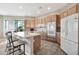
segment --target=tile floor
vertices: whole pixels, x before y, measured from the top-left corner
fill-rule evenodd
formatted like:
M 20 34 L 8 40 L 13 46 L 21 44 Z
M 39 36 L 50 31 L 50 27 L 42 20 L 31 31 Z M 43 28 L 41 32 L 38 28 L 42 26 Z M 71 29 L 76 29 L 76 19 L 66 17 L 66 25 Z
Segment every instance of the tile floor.
M 35 54 L 38 55 L 65 55 L 65 54 L 60 48 L 58 44 L 54 43 L 48 41 L 42 40 L 41 45 L 41 49 Z M 6 55 L 5 48 L 6 44 L 4 40 L 3 42 L 0 42 L 0 55 Z
M 45 40 L 42 40 L 41 45 L 41 49 L 35 54 L 40 55 L 64 55 L 66 54 L 62 51 L 57 43 L 50 42 Z

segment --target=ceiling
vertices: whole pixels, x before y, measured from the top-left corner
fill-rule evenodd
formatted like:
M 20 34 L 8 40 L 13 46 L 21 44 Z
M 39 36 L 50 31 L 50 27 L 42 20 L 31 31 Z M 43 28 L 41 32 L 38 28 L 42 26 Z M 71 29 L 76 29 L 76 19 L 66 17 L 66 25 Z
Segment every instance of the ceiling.
M 67 4 L 69 3 L 0 3 L 0 15 L 4 15 L 17 16 L 30 16 L 35 17 L 39 16 L 44 15 L 51 12 L 56 12 L 61 9 L 69 5 Z

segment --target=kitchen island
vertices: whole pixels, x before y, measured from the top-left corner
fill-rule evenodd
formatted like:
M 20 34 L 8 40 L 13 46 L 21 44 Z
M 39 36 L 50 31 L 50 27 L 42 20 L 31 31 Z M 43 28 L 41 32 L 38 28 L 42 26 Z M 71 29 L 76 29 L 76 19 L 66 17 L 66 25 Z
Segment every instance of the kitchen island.
M 31 32 L 33 33 L 29 32 L 16 32 L 15 34 L 14 32 L 14 37 L 20 41 L 20 43 L 25 43 L 25 52 L 27 55 L 31 55 L 36 54 L 36 51 L 37 53 L 40 49 L 41 43 L 41 37 L 39 33 Z

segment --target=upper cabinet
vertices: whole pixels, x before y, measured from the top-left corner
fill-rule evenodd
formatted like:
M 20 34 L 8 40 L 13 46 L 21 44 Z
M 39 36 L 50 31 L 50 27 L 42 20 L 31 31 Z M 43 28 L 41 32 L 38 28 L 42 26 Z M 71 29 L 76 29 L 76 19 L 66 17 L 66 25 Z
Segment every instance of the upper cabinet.
M 68 15 L 71 15 L 76 13 L 77 12 L 77 8 L 75 4 L 74 6 L 68 9 Z
M 35 27 L 38 27 L 39 24 L 41 24 L 41 19 L 37 19 L 39 18 L 35 19 Z
M 48 18 L 46 16 L 45 20 L 45 24 L 48 24 Z
M 30 27 L 33 28 L 35 27 L 35 20 L 33 19 L 34 20 L 30 20 Z
M 68 11 L 67 10 L 63 12 L 60 14 L 60 17 L 63 18 L 67 16 L 68 16 Z
M 51 15 L 47 16 L 47 22 L 56 22 L 57 16 L 58 15 Z
M 57 16 L 58 15 L 52 15 L 51 17 L 51 21 L 54 22 L 56 22 Z
M 24 22 L 25 28 L 30 26 L 30 21 L 29 20 L 25 20 Z
M 77 6 L 77 12 L 79 12 L 79 4 L 77 4 L 76 8 Z
M 26 20 L 25 20 L 24 24 L 25 22 L 25 27 L 28 28 L 32 28 L 37 27 L 41 24 L 47 25 L 49 21 L 50 22 L 56 22 L 57 18 L 57 15 L 49 15 L 49 16 L 42 18 L 30 18 Z
M 68 15 L 68 11 L 64 11 L 63 14 L 64 17 L 67 17 Z
M 79 4 L 77 4 L 73 6 L 61 13 L 60 12 L 60 17 L 63 18 L 67 16 L 70 16 L 71 15 L 79 12 Z
M 35 27 L 35 19 L 34 18 L 32 19 L 26 19 L 24 22 L 26 28 L 30 28 L 28 27 L 33 28 Z
M 42 19 L 41 20 L 41 24 L 45 24 L 45 18 L 44 18 Z
M 47 16 L 48 23 L 49 22 L 51 22 L 52 18 L 51 20 L 51 15 Z

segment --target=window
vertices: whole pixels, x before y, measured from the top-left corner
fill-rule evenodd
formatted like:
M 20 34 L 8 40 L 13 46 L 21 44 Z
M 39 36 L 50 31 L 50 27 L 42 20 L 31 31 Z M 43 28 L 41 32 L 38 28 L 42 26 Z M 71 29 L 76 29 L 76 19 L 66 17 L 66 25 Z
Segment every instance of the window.
M 4 33 L 6 33 L 8 31 L 23 31 L 24 29 L 24 21 L 22 20 L 4 20 Z

